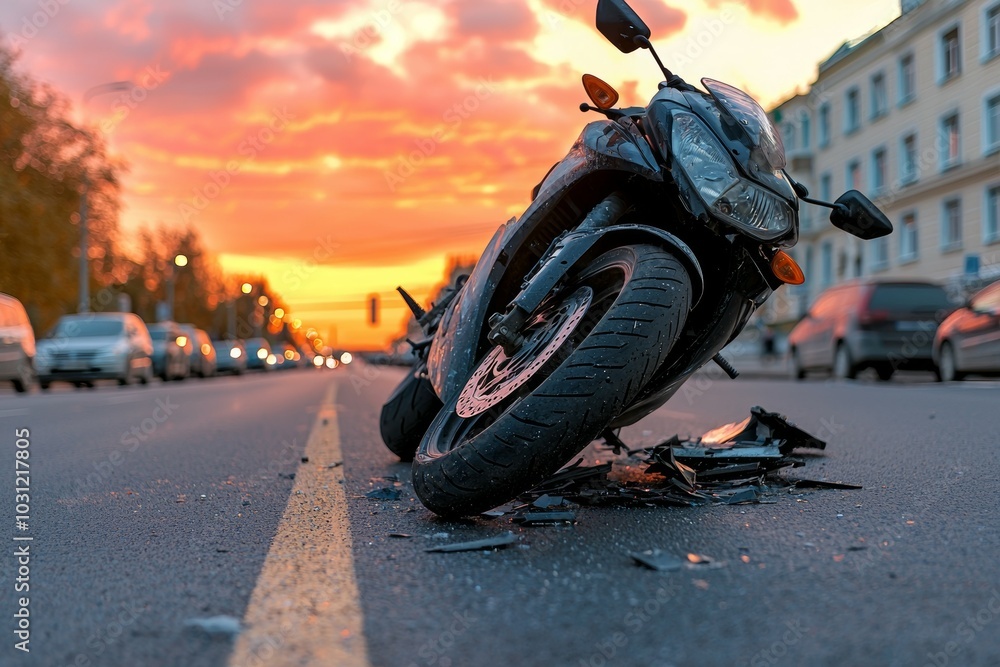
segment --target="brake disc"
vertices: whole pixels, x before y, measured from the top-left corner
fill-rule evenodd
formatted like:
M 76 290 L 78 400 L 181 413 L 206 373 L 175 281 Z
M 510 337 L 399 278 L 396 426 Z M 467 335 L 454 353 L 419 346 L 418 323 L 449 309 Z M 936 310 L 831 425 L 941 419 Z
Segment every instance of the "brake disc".
M 462 390 L 457 403 L 456 412 L 461 418 L 470 418 L 480 414 L 502 402 L 530 380 L 556 353 L 582 320 L 593 298 L 593 290 L 583 285 L 565 298 L 540 310 L 528 323 L 524 332 L 524 342 L 513 357 L 508 357 L 501 346 L 497 346 L 489 352 Z

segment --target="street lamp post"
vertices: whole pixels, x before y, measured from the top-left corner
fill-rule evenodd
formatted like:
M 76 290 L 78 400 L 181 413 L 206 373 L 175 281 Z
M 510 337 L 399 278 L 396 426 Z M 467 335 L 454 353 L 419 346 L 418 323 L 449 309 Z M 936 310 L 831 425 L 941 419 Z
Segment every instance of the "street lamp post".
M 175 295 L 175 267 L 182 268 L 188 264 L 188 258 L 182 254 L 177 254 L 168 266 L 169 272 L 167 276 L 167 320 L 174 321 Z

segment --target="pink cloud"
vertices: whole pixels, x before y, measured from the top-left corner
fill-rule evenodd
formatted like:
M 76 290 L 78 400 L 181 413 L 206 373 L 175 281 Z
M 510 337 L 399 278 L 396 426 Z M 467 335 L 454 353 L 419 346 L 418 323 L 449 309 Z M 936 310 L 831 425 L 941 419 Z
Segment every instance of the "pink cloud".
M 792 0 L 706 0 L 709 8 L 717 8 L 725 3 L 745 5 L 750 13 L 766 18 L 772 19 L 783 25 L 795 21 L 798 17 L 798 12 Z

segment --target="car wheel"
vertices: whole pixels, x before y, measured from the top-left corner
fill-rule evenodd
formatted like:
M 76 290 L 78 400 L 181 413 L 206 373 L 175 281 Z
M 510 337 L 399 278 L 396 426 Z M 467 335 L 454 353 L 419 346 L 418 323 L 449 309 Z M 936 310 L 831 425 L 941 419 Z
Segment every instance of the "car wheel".
M 851 357 L 846 344 L 840 343 L 837 347 L 834 359 L 833 374 L 838 379 L 855 379 L 857 374 L 857 369 Z
M 47 391 L 50 389 L 51 383 L 48 381 L 43 381 L 39 380 L 39 386 L 42 391 Z
M 793 378 L 797 380 L 802 380 L 806 378 L 806 372 L 802 364 L 799 352 L 796 347 L 791 349 L 791 373 Z
M 958 370 L 956 356 L 953 345 L 947 341 L 942 344 L 940 352 L 939 377 L 942 382 L 961 381 L 966 375 Z
M 21 393 L 25 393 L 29 391 L 34 378 L 34 372 L 29 359 L 25 358 L 19 363 L 16 377 L 12 379 L 13 386 L 16 392 Z

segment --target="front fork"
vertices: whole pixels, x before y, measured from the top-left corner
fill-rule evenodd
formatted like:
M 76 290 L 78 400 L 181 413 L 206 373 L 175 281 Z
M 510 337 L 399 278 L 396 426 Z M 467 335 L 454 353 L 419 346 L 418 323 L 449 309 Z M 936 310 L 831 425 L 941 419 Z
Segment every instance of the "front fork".
M 603 239 L 613 236 L 622 243 L 644 242 L 666 247 L 679 256 L 690 271 L 695 304 L 700 297 L 704 282 L 702 269 L 693 251 L 682 240 L 663 230 L 650 226 L 634 224 L 620 225 L 615 224 L 630 207 L 620 193 L 612 193 L 590 211 L 576 228 L 557 237 L 524 280 L 519 293 L 508 305 L 504 313 L 494 313 L 488 320 L 490 328 L 487 338 L 492 344 L 502 346 L 506 355 L 511 358 L 525 341 L 521 331 L 530 316 L 566 276 L 575 269 L 594 247 Z

